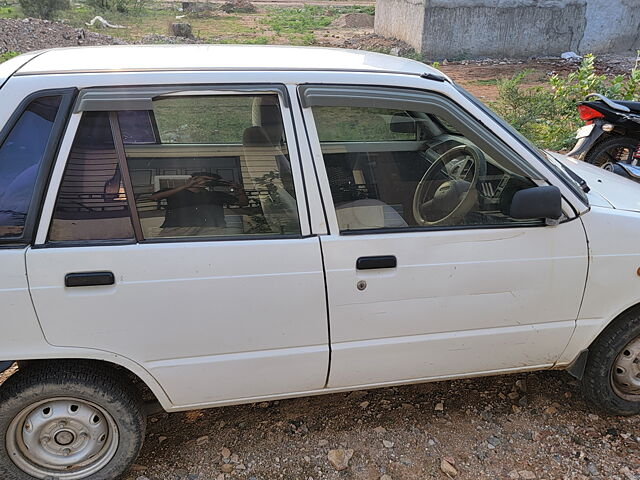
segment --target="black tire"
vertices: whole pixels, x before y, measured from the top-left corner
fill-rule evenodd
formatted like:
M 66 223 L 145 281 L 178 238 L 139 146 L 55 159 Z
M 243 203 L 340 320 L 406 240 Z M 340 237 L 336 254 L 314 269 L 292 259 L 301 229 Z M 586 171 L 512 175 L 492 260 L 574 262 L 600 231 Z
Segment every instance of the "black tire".
M 32 480 L 36 478 L 56 479 L 63 474 L 53 472 L 47 476 L 32 476 L 19 468 L 10 457 L 9 451 L 8 432 L 12 423 L 27 407 L 49 399 L 69 398 L 97 406 L 106 412 L 117 427 L 117 440 L 114 444 L 112 456 L 106 457 L 111 459 L 101 469 L 80 478 L 90 480 L 112 480 L 120 477 L 130 466 L 138 455 L 143 443 L 146 426 L 146 419 L 140 393 L 128 382 L 118 377 L 114 371 L 81 361 L 63 361 L 50 363 L 35 362 L 11 376 L 0 388 L 0 480 Z
M 599 167 L 608 162 L 617 163 L 615 162 L 630 163 L 634 152 L 640 143 L 639 138 L 625 137 L 611 137 L 597 143 L 585 156 L 585 161 Z
M 618 415 L 632 415 L 640 413 L 640 395 L 627 395 L 616 387 L 616 381 L 614 381 L 614 371 L 616 359 L 624 352 L 626 347 L 632 342 L 640 338 L 640 308 L 634 308 L 623 314 L 610 325 L 604 331 L 591 346 L 589 350 L 587 363 L 582 381 L 582 388 L 584 396 L 598 407 L 610 413 Z

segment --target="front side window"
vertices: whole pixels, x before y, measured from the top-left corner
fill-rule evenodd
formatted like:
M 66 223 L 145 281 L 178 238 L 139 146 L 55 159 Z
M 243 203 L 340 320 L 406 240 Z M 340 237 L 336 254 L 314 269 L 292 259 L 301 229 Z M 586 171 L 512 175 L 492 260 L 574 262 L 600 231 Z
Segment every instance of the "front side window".
M 45 153 L 63 96 L 45 96 L 37 99 L 30 103 L 21 115 L 0 148 L 0 238 L 20 237 L 23 232 L 36 181 Z
M 450 227 L 528 224 L 542 224 L 541 219 L 519 220 L 510 217 L 510 203 L 516 191 L 537 186 L 523 171 L 511 162 L 479 146 L 475 139 L 462 135 L 451 118 L 445 118 L 425 108 L 421 111 L 398 110 L 382 108 L 314 106 L 312 110 L 317 129 L 340 229 L 343 232 L 379 229 L 403 229 L 415 227 Z M 340 137 L 337 132 L 345 132 Z

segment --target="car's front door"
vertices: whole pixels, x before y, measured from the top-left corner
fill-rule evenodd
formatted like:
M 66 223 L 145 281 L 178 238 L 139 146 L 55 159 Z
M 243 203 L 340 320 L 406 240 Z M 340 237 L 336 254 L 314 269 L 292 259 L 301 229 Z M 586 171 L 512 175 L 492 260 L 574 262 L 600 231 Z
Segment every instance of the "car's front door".
M 331 329 L 332 359 L 328 387 L 363 385 L 551 366 L 562 352 L 573 331 L 585 283 L 587 264 L 586 235 L 579 221 L 565 218 L 556 226 L 546 226 L 544 219 L 519 220 L 510 216 L 510 202 L 516 191 L 545 184 L 545 180 L 454 103 L 434 93 L 360 87 L 305 86 L 300 88 L 300 96 L 325 195 L 331 234 L 321 238 L 327 279 Z
M 40 245 L 27 253 L 27 266 L 33 300 L 47 340 L 53 345 L 96 349 L 129 358 L 146 368 L 161 384 L 176 407 L 314 390 L 324 387 L 329 355 L 324 284 L 319 239 L 309 235 L 305 200 L 289 111 L 283 101 L 284 89 L 254 86 L 240 87 L 234 92 L 227 86 L 221 91 L 199 87 L 137 89 L 133 103 L 111 90 L 81 92 L 69 132 L 63 146 L 44 212 L 52 217 L 45 233 L 39 232 Z

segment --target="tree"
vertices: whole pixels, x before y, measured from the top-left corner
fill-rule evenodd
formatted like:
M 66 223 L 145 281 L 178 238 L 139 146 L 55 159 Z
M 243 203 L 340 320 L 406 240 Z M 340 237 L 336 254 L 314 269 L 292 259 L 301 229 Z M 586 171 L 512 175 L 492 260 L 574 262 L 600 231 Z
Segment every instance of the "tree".
M 70 8 L 70 0 L 19 0 L 19 2 L 23 12 L 26 16 L 47 19 L 51 19 L 59 12 Z

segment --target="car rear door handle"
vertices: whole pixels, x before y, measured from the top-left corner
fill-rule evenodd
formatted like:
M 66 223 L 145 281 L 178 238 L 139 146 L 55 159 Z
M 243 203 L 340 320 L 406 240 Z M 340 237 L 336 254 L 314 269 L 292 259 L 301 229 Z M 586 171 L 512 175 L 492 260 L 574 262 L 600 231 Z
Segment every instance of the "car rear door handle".
M 65 275 L 65 287 L 71 287 L 99 286 L 112 285 L 115 283 L 115 278 L 113 273 L 109 271 L 97 271 L 93 272 L 86 272 L 70 273 Z
M 397 265 L 397 258 L 393 255 L 387 255 L 383 256 L 370 256 L 357 258 L 356 265 L 357 270 L 379 269 L 388 268 L 395 268 Z

